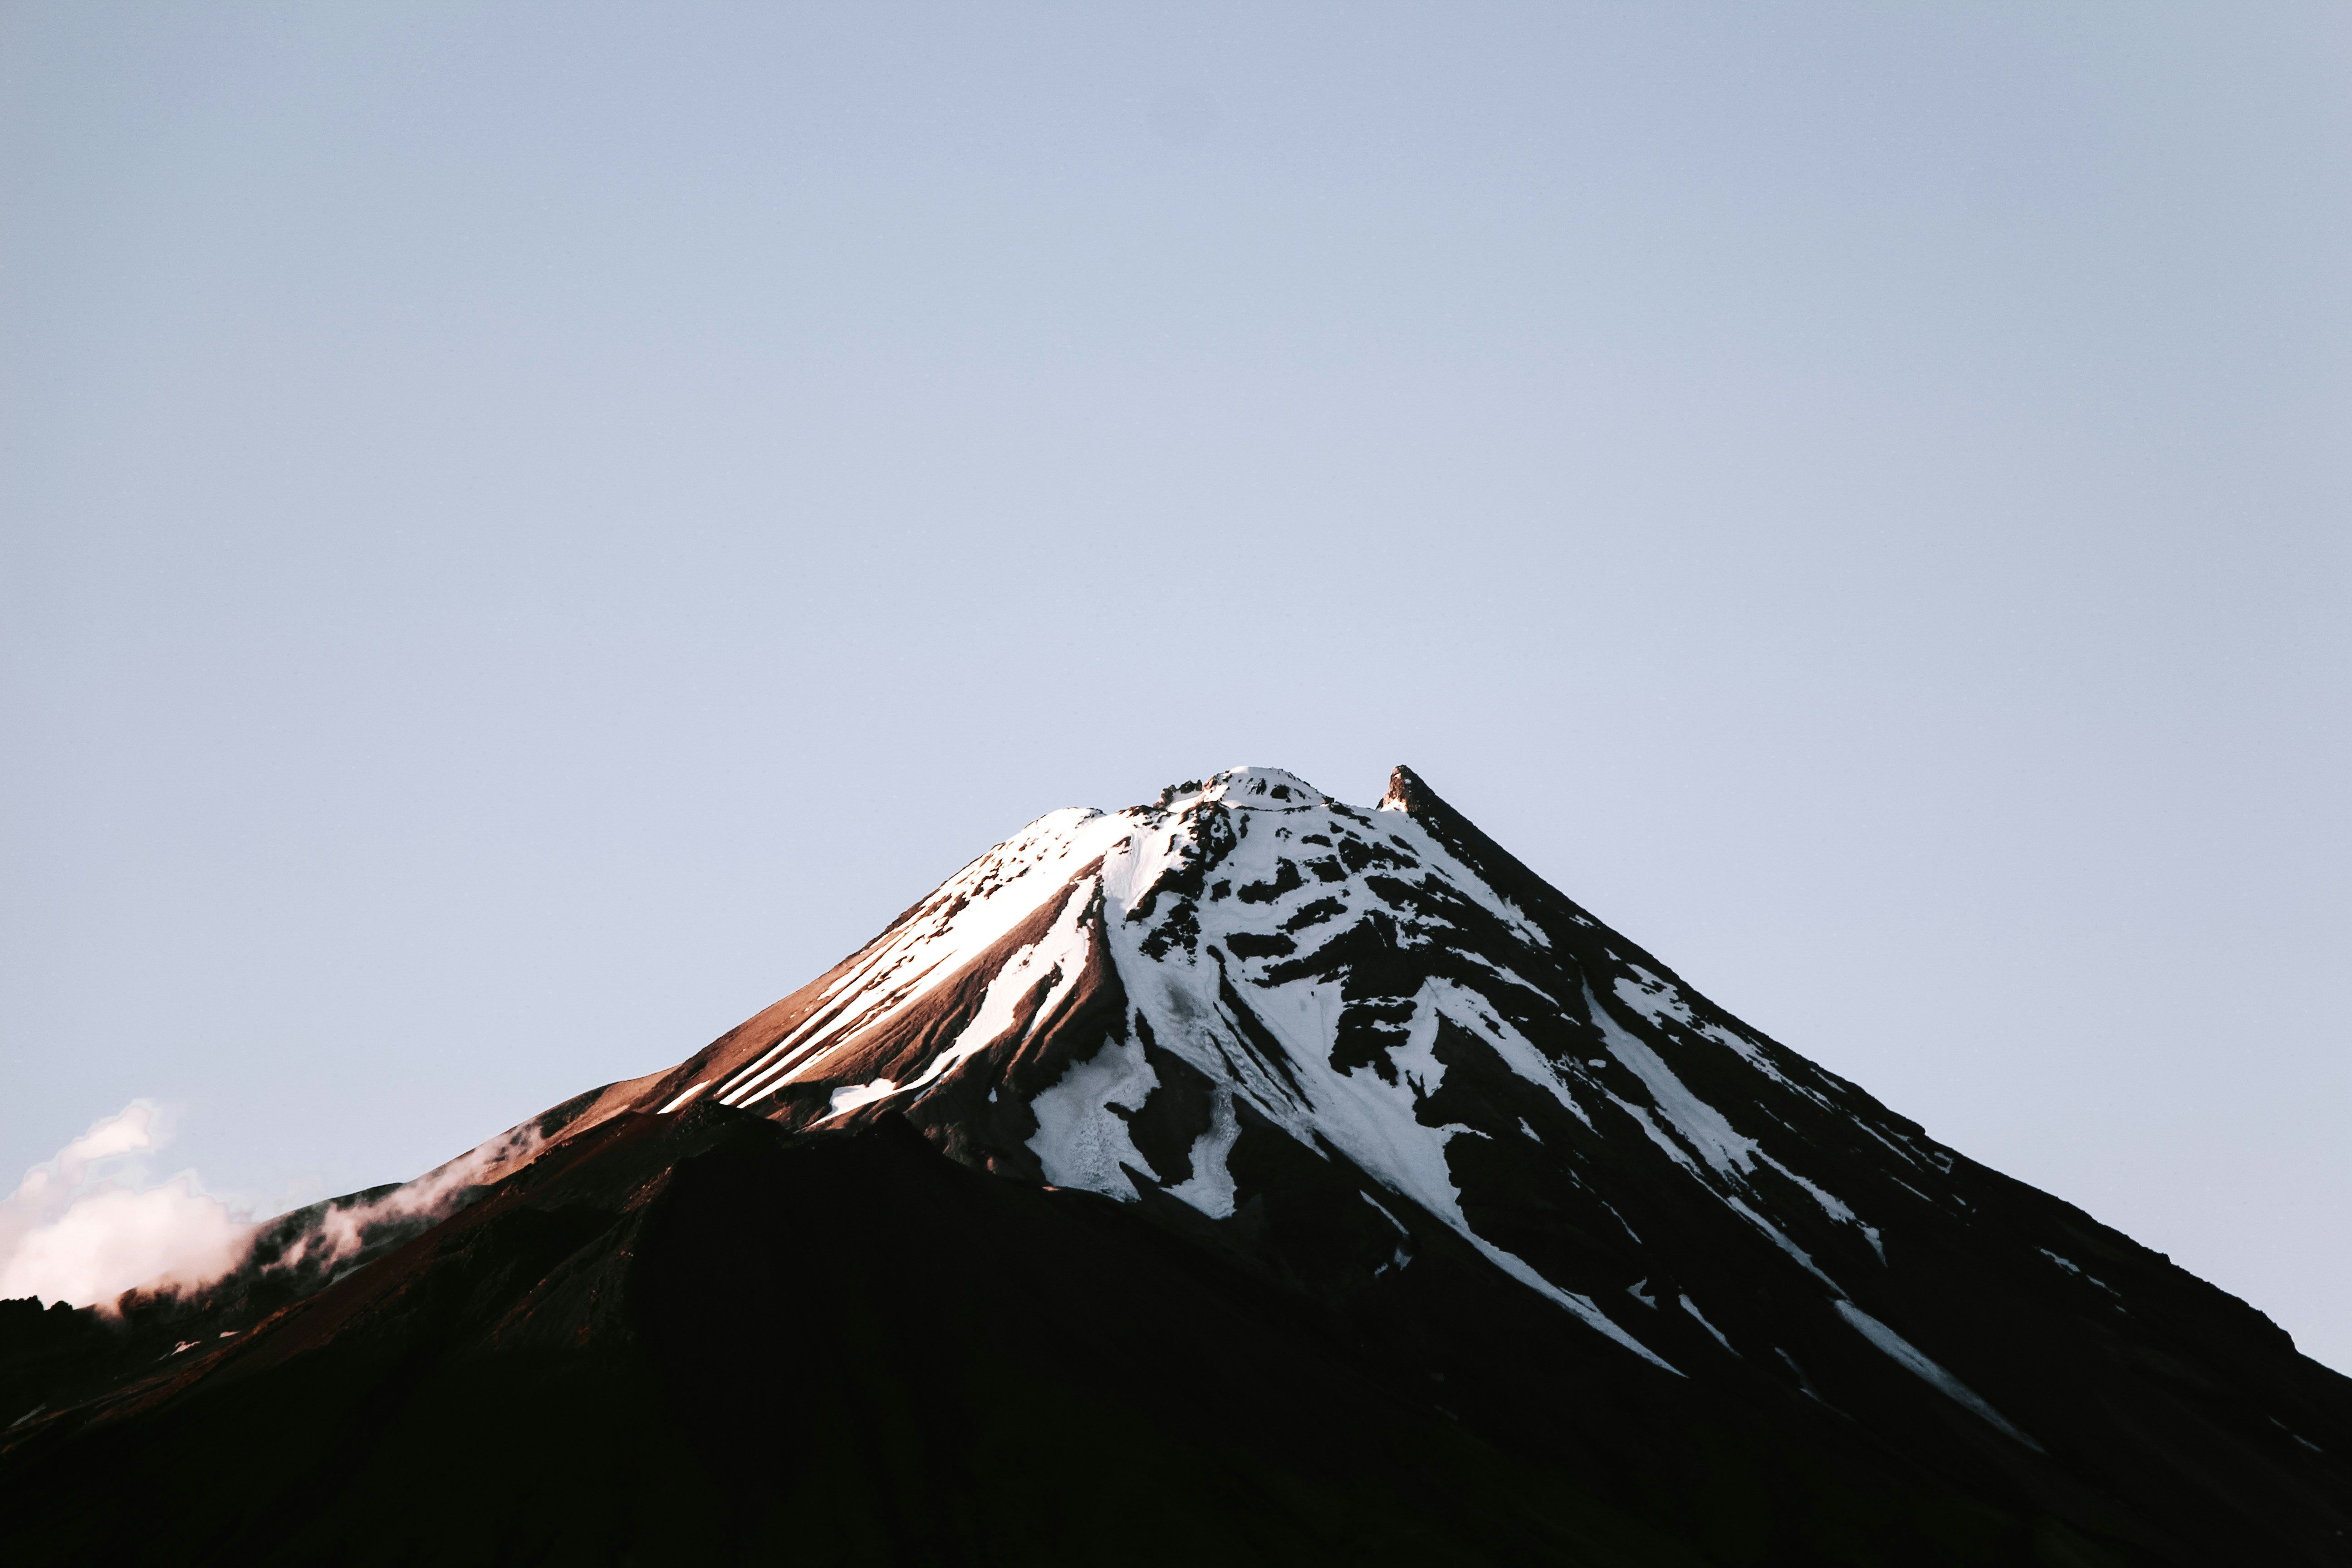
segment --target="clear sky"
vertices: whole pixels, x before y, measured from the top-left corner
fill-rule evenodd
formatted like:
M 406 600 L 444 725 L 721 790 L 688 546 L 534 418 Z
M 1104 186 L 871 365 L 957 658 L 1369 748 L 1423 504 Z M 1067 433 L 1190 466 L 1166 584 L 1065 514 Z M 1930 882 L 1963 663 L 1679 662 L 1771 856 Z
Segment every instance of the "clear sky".
M 2312 1352 L 2352 1369 L 2352 9 L 2333 5 L 629 5 L 0 7 L 0 1186 L 136 1100 L 178 1125 L 151 1170 L 264 1208 L 412 1174 L 578 1089 L 667 1065 L 824 968 L 981 849 L 1053 806 L 1125 805 L 1234 761 L 1276 763 L 1361 804 L 1403 760 L 1542 872 L 1733 1010 L 1984 1161 L 2073 1200 L 2272 1313 Z

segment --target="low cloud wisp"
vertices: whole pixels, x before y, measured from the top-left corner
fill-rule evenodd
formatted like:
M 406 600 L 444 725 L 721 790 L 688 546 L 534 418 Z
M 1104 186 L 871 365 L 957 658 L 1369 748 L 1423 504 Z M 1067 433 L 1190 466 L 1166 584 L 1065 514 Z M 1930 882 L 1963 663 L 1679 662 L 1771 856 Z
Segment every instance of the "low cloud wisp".
M 535 1158 L 544 1141 L 535 1123 L 526 1122 L 474 1148 L 418 1178 L 371 1199 L 338 1200 L 300 1212 L 305 1227 L 263 1265 L 268 1268 L 291 1268 L 306 1264 L 332 1270 L 369 1250 L 419 1232 L 466 1205 L 469 1194 Z

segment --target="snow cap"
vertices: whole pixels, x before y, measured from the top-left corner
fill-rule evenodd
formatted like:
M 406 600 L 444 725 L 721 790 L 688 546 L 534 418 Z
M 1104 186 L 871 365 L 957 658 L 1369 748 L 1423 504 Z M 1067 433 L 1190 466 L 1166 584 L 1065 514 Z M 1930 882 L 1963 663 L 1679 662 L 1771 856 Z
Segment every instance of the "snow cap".
M 1221 800 L 1229 805 L 1279 810 L 1296 809 L 1325 804 L 1328 797 L 1301 778 L 1283 769 L 1239 763 L 1212 776 L 1202 787 L 1200 797 L 1202 801 Z

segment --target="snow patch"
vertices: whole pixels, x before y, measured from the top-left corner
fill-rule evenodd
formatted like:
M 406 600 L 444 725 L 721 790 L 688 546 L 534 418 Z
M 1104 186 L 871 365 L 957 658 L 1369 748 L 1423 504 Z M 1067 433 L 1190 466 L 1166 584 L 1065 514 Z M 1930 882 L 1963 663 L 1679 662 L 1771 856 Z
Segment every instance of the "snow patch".
M 1989 1404 L 1953 1375 L 1889 1328 L 1845 1299 L 1838 1299 L 1832 1304 L 1842 1316 L 1885 1355 L 2013 1439 L 2037 1452 L 2044 1452 L 2039 1444 L 2007 1421 Z
M 826 1119 L 838 1116 L 866 1104 L 887 1098 L 897 1090 L 898 1086 L 888 1078 L 881 1078 L 868 1083 L 839 1088 L 832 1092 Z
M 1723 1333 L 1706 1319 L 1690 1297 L 1685 1293 L 1678 1295 L 1678 1300 L 1681 1307 L 1726 1350 L 1736 1355 L 1737 1352 Z
M 1228 1157 L 1240 1131 L 1232 1088 L 1220 1082 L 1213 1089 L 1212 1125 L 1196 1139 L 1189 1152 L 1192 1173 L 1185 1181 L 1165 1189 L 1170 1194 L 1188 1204 L 1212 1218 L 1228 1218 L 1235 1209 L 1235 1184 L 1228 1167 Z
M 2037 1249 L 2056 1265 L 2070 1274 L 2093 1285 L 2113 1296 L 2119 1295 L 2115 1289 L 2095 1277 L 2090 1275 L 2070 1260 L 2045 1247 Z
M 1030 1108 L 1039 1128 L 1027 1145 L 1038 1157 L 1049 1184 L 1087 1189 L 1129 1202 L 1139 1199 L 1129 1170 L 1149 1171 L 1149 1163 L 1133 1144 L 1128 1123 L 1110 1108 L 1137 1111 L 1159 1082 L 1139 1038 L 1108 1041 L 1093 1058 L 1072 1062 L 1059 1081 L 1033 1099 Z

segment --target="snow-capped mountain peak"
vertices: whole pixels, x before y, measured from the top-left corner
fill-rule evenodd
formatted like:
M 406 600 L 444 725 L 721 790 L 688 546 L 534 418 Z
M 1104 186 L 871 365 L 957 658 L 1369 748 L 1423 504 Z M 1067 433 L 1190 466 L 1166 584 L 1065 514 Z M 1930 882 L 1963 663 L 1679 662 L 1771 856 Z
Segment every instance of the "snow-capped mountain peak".
M 1738 1351 L 1742 1306 L 1707 1282 L 1733 1257 L 1819 1299 L 1825 1323 L 1885 1275 L 1885 1229 L 1937 1168 L 1914 1128 L 1719 1013 L 1529 872 L 1401 766 L 1376 809 L 1349 807 L 1281 768 L 1244 765 L 1164 789 L 1153 802 L 1113 813 L 1075 808 L 1050 813 L 974 860 L 832 973 L 604 1111 L 685 1109 L 700 1096 L 799 1128 L 844 1127 L 901 1113 L 957 1157 L 984 1169 L 1131 1202 L 1172 1200 L 1222 1224 L 1266 1194 L 1254 1169 L 1271 1162 L 1360 1197 L 1367 1281 L 1441 1232 L 1644 1361 L 1666 1368 Z M 1644 1215 L 1704 1199 L 1710 1218 L 1667 1245 Z M 1670 1279 L 1686 1312 L 1649 1322 L 1636 1284 Z M 1572 1229 L 1524 1227 L 1529 1203 L 1578 1217 Z M 1913 1368 L 1939 1364 L 1913 1346 L 1896 1357 Z M 1873 1317 L 1885 1342 L 1909 1344 Z
M 1245 765 L 1171 786 L 1139 806 L 1049 812 L 968 864 L 838 965 L 667 1071 L 583 1094 L 421 1182 L 300 1210 L 268 1227 L 273 1250 L 197 1301 L 131 1303 L 121 1343 L 87 1329 L 79 1356 L 11 1384 L 26 1415 L 1 1438 L 4 1543 L 28 1498 L 101 1517 L 132 1456 L 143 1495 L 180 1497 L 185 1540 L 317 1555 L 314 1500 L 333 1500 L 342 1544 L 411 1531 L 416 1560 L 473 1552 L 479 1540 L 406 1501 L 469 1433 L 495 1446 L 467 1497 L 512 1540 L 547 1540 L 554 1495 L 582 1521 L 566 1558 L 649 1542 L 682 1563 L 758 1558 L 839 1516 L 854 1529 L 813 1556 L 967 1562 L 1021 1538 L 1034 1561 L 1071 1561 L 1066 1510 L 1105 1498 L 1105 1560 L 1132 1559 L 1128 1499 L 1155 1499 L 1154 1536 L 1213 1517 L 1277 1561 L 2340 1563 L 2352 1521 L 2352 1391 L 2254 1311 L 2059 1201 L 1967 1162 L 1860 1091 L 1738 1021 L 1520 863 L 1403 767 L 1370 810 L 1333 799 L 1285 770 Z M 651 1513 L 634 1515 L 620 1473 L 666 1477 Z M 142 1442 L 62 1438 L 120 1419 Z M 190 1485 L 187 1468 L 216 1452 L 235 1469 Z M 509 1432 L 528 1428 L 539 1460 L 519 1472 Z M 276 1433 L 303 1435 L 266 1465 L 250 1457 Z M 212 1496 L 244 1500 L 234 1527 L 211 1516 Z M 1233 1554 L 1202 1536 L 1176 1559 Z

